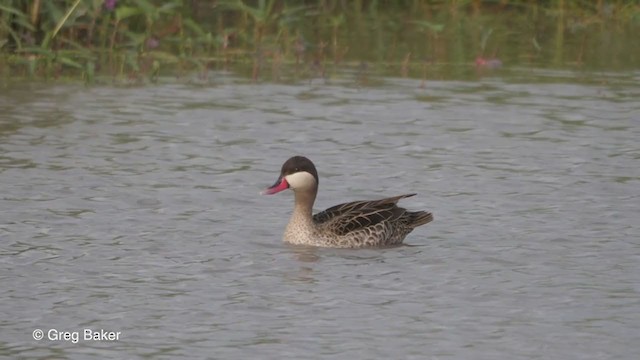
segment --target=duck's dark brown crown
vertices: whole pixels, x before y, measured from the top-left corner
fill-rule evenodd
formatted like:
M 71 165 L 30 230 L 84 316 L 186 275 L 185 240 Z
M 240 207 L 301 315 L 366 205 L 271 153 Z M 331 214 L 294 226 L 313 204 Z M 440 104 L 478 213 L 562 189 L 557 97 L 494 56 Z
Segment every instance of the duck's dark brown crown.
M 313 175 L 316 181 L 316 184 L 319 184 L 319 180 L 317 171 L 315 166 L 312 161 L 307 158 L 303 156 L 293 156 L 286 161 L 283 165 L 281 171 L 281 177 L 300 172 L 307 172 Z

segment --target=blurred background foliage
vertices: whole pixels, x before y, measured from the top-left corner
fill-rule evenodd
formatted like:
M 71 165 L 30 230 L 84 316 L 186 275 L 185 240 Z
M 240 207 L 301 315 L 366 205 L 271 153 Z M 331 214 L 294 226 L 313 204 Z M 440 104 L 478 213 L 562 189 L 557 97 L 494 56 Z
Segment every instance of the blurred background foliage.
M 155 80 L 161 75 L 181 76 L 194 73 L 205 78 L 210 70 L 229 70 L 249 76 L 256 80 L 263 78 L 284 79 L 290 76 L 328 76 L 344 69 L 370 69 L 402 76 L 424 77 L 428 66 L 431 76 L 454 79 L 480 67 L 520 66 L 557 68 L 574 67 L 603 70 L 637 69 L 640 62 L 640 0 L 554 0 L 544 1 L 522 0 L 315 0 L 4 0 L 0 5 L 0 75 L 8 77 L 82 77 L 88 82 L 99 76 Z

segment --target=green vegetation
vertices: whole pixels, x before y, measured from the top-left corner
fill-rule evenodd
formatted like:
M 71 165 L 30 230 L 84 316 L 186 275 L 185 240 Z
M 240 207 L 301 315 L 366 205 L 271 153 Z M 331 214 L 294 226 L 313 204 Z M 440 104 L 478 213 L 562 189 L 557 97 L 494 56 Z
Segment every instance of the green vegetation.
M 483 63 L 479 60 L 498 58 L 507 66 L 519 65 L 537 67 L 576 67 L 613 70 L 636 68 L 640 62 L 640 0 L 553 0 L 545 1 L 523 0 L 428 0 L 350 0 L 76 0 L 5 0 L 0 5 L 0 73 L 4 77 L 26 77 L 49 78 L 82 76 L 89 83 L 99 76 L 125 79 L 154 81 L 161 75 L 182 76 L 195 73 L 206 79 L 210 70 L 230 70 L 253 78 L 275 80 L 333 75 L 344 69 L 359 71 L 373 70 L 396 75 L 420 77 L 461 77 Z

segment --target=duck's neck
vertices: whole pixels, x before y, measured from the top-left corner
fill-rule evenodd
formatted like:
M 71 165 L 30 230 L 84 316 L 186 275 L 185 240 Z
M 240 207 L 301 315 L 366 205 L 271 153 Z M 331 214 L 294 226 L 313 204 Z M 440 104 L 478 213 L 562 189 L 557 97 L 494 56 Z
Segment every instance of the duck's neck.
M 295 206 L 290 220 L 285 232 L 284 240 L 291 243 L 305 244 L 311 240 L 315 225 L 313 221 L 312 212 L 313 206 L 316 196 L 317 190 L 315 191 L 303 192 L 301 191 L 295 192 Z
M 314 204 L 317 192 L 317 188 L 312 191 L 298 191 L 294 192 L 295 198 L 295 203 L 293 212 L 292 217 L 303 219 L 307 221 L 312 221 L 312 217 L 313 205 Z

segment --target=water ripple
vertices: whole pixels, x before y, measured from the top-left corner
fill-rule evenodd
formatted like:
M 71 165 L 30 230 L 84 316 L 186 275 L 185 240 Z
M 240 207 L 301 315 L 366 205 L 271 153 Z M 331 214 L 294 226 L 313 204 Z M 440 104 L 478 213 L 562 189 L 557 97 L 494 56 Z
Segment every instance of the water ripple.
M 210 357 L 214 348 L 216 357 L 297 359 L 306 357 L 393 358 L 551 358 L 574 359 L 637 358 L 640 329 L 638 216 L 640 169 L 638 88 L 628 83 L 610 85 L 522 83 L 491 79 L 473 83 L 431 81 L 424 90 L 412 79 L 386 79 L 383 87 L 354 88 L 337 85 L 273 85 L 225 84 L 210 88 L 175 84 L 143 88 L 52 86 L 17 86 L 2 105 L 5 114 L 0 122 L 0 166 L 5 190 L 1 199 L 0 252 L 3 356 L 34 358 L 147 358 Z M 280 240 L 292 206 L 291 194 L 260 198 L 257 191 L 273 182 L 284 159 L 299 152 L 315 160 L 322 180 L 317 209 L 346 200 L 416 192 L 420 195 L 405 201 L 407 208 L 434 210 L 437 221 L 412 233 L 402 248 L 359 251 L 289 247 Z M 85 328 L 121 331 L 123 340 L 109 343 L 32 340 L 31 333 L 35 328 L 80 331 Z

